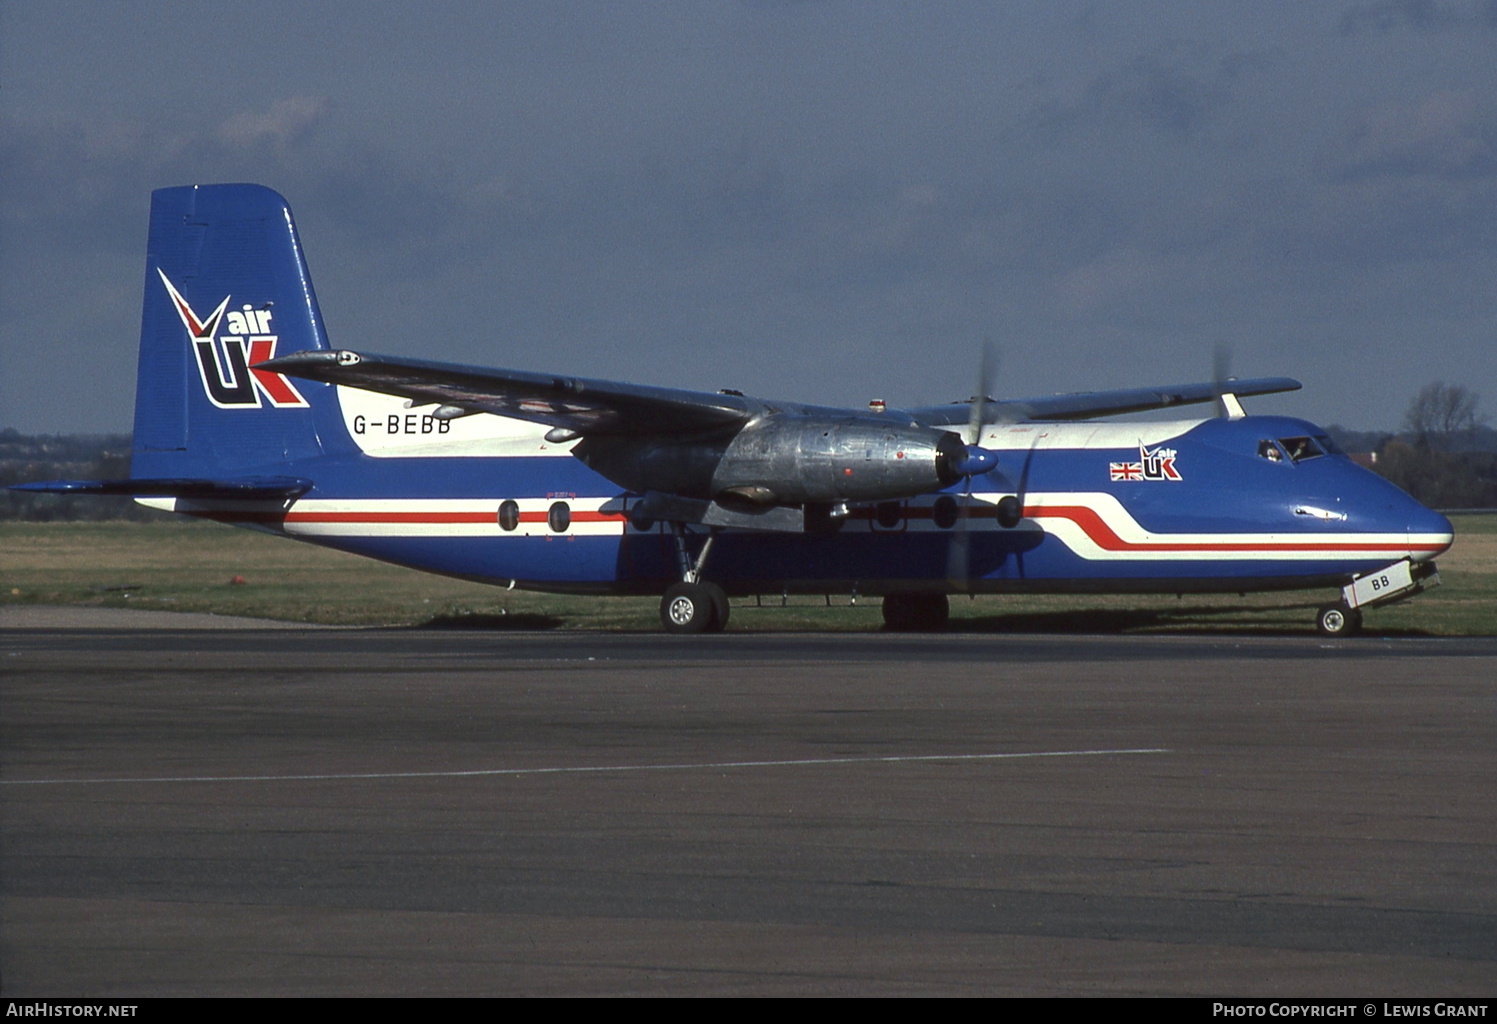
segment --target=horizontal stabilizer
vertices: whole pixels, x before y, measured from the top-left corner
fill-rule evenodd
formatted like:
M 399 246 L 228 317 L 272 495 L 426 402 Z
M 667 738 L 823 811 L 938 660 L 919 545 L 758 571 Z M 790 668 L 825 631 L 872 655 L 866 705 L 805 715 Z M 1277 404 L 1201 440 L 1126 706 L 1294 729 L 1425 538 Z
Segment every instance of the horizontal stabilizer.
M 99 495 L 119 495 L 143 497 L 177 497 L 207 499 L 283 499 L 299 496 L 312 488 L 312 481 L 302 478 L 274 476 L 256 476 L 224 479 L 174 478 L 133 478 L 109 480 L 59 480 L 10 485 L 11 490 L 45 493 Z

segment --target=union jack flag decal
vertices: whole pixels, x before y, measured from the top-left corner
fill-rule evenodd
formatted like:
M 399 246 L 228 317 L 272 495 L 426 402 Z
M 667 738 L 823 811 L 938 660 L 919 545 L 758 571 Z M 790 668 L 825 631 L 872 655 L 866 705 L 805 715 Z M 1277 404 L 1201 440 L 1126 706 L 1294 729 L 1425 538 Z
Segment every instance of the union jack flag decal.
M 1111 481 L 1159 481 L 1180 482 L 1183 478 L 1175 465 L 1177 454 L 1175 449 L 1158 448 L 1151 450 L 1140 444 L 1138 462 L 1109 462 L 1109 475 Z

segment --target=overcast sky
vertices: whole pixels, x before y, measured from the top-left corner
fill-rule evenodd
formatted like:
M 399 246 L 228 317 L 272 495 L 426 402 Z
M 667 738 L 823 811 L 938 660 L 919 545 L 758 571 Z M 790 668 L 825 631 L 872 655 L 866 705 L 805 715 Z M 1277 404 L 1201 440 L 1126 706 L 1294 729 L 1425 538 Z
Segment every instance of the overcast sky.
M 0 4 L 0 424 L 31 432 L 129 431 L 150 189 L 193 182 L 256 180 L 282 191 L 294 209 L 333 344 L 368 351 L 836 404 L 939 402 L 971 395 L 984 338 L 1001 348 L 1000 394 L 1015 396 L 1208 379 L 1214 346 L 1230 345 L 1235 374 L 1298 376 L 1306 391 L 1248 405 L 1363 428 L 1395 427 L 1416 388 L 1437 378 L 1466 384 L 1497 404 L 1497 0 L 974 2 L 723 0 L 576 3 L 162 2 Z

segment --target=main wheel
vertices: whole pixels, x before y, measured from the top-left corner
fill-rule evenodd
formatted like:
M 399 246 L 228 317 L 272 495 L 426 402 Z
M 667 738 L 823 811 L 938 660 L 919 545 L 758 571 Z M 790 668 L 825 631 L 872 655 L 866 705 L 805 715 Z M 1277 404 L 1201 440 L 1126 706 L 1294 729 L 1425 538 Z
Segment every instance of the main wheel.
M 915 628 L 914 594 L 894 593 L 884 596 L 882 607 L 882 616 L 886 630 L 893 632 L 908 632 Z
M 699 584 L 707 593 L 713 607 L 714 616 L 712 625 L 709 629 L 710 632 L 719 632 L 725 629 L 730 615 L 730 606 L 728 598 L 722 588 L 712 583 Z
M 1320 608 L 1317 615 L 1317 630 L 1322 635 L 1330 637 L 1342 637 L 1354 635 L 1360 630 L 1362 622 L 1361 611 L 1349 608 L 1345 603 L 1338 603 Z
M 662 599 L 660 613 L 662 623 L 667 632 L 682 634 L 706 633 L 720 629 L 716 595 L 722 595 L 721 590 L 713 585 L 682 582 L 675 584 L 668 589 Z M 722 603 L 726 605 L 726 596 L 721 596 Z
M 928 592 L 915 595 L 916 601 L 916 623 L 915 628 L 921 631 L 936 631 L 943 630 L 949 622 L 950 607 L 947 595 L 937 592 Z
M 949 617 L 949 603 L 945 594 L 934 592 L 900 593 L 887 595 L 884 599 L 882 611 L 886 630 L 894 632 L 913 632 L 936 631 L 945 627 Z

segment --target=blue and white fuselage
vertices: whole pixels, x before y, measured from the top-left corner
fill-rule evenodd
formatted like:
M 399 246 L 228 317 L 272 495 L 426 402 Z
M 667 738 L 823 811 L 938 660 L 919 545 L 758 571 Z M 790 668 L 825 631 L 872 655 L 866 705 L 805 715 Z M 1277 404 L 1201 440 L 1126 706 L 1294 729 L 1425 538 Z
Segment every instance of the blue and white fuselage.
M 871 594 L 949 585 L 953 539 L 966 533 L 968 571 L 957 589 L 974 591 L 1238 591 L 1339 584 L 1402 558 L 1423 563 L 1450 546 L 1450 524 L 1383 480 L 1329 450 L 1323 430 L 1301 419 L 1254 416 L 1173 422 L 1022 423 L 985 426 L 981 443 L 999 454 L 999 468 L 979 479 L 970 496 L 963 485 L 899 501 L 854 505 L 836 532 L 814 535 L 722 530 L 712 554 L 712 578 L 732 594 L 856 591 Z M 533 589 L 601 593 L 658 593 L 676 578 L 674 540 L 664 524 L 629 515 L 640 501 L 570 456 L 574 442 L 549 443 L 537 424 L 490 415 L 439 421 L 389 396 L 337 387 L 341 425 L 356 451 L 257 468 L 313 481 L 313 489 L 286 503 L 161 498 L 144 501 L 176 511 L 259 526 L 328 546 L 434 572 Z M 1022 496 L 1023 520 L 1009 529 L 994 513 L 1005 496 Z M 1283 441 L 1306 438 L 1323 452 L 1295 462 Z M 1163 467 L 1146 467 L 1147 452 L 1170 452 Z M 516 515 L 507 521 L 501 510 L 512 501 Z

